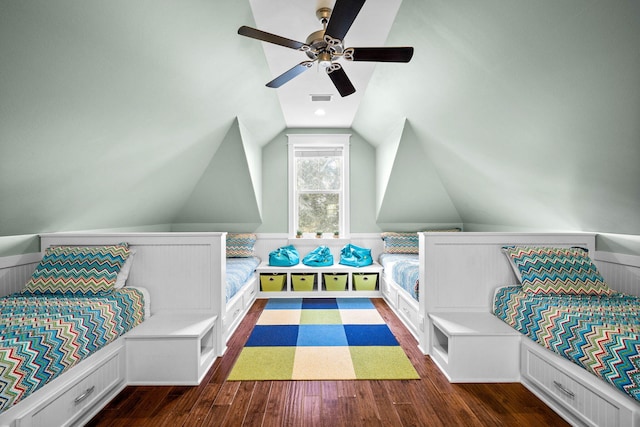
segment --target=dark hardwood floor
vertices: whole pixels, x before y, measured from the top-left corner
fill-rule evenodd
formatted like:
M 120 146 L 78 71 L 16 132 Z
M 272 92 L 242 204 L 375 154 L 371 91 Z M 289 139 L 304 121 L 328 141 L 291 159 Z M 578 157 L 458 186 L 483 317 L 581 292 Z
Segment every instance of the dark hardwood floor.
M 226 378 L 265 305 L 267 300 L 258 300 L 230 340 L 227 351 L 222 358 L 218 358 L 199 386 L 128 387 L 88 423 L 93 426 L 538 426 L 569 425 L 519 383 L 499 384 L 450 384 L 429 357 L 421 354 L 414 339 L 381 298 L 374 302 L 420 374 L 421 380 L 383 381 L 255 381 L 227 382 Z

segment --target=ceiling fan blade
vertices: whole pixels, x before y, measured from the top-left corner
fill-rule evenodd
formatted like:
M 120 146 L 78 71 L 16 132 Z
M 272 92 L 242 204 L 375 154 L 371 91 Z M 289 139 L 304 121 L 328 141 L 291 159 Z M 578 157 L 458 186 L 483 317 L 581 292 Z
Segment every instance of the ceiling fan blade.
M 314 61 L 305 61 L 299 64 L 298 64 L 287 71 L 266 84 L 267 87 L 274 88 L 278 88 L 300 74 L 313 66 Z
M 345 49 L 343 56 L 346 60 L 359 61 L 388 62 L 401 62 L 406 63 L 410 61 L 413 55 L 414 47 L 360 47 L 358 48 L 349 48 Z
M 343 40 L 366 0 L 336 0 L 335 4 L 330 17 L 326 28 L 325 35 L 331 36 L 333 39 Z
M 350 80 L 341 65 L 337 63 L 333 63 L 331 66 L 327 67 L 327 72 L 334 85 L 342 97 L 345 97 L 352 94 L 356 91 Z
M 255 39 L 275 44 L 297 50 L 308 50 L 310 47 L 306 44 L 301 42 L 286 38 L 266 32 L 253 28 L 245 26 L 241 26 L 238 30 L 238 34 Z

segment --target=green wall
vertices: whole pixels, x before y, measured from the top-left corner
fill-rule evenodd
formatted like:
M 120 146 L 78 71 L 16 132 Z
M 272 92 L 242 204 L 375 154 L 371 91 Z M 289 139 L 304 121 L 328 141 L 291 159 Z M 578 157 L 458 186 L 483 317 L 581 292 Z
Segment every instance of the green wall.
M 398 143 L 388 136 L 407 120 L 447 192 L 467 230 L 554 231 L 584 231 L 636 236 L 640 234 L 640 41 L 640 1 L 512 1 L 494 0 L 472 1 L 404 0 L 386 44 L 414 43 L 418 47 L 411 62 L 405 66 L 378 66 L 369 84 L 352 127 L 381 152 Z
M 461 227 L 462 221 L 447 191 L 442 183 L 435 166 L 424 151 L 420 142 L 413 131 L 411 124 L 405 121 L 400 140 L 394 153 L 378 148 L 378 164 L 388 161 L 392 162 L 387 181 L 381 183 L 384 189 L 377 217 L 378 224 L 384 231 L 413 231 L 442 228 Z
M 249 159 L 239 121 L 235 120 L 212 159 L 188 197 L 182 208 L 173 220 L 172 231 L 253 231 L 261 223 L 260 210 L 260 205 L 257 197 L 259 193 L 254 185 L 251 174 Z M 255 161 L 251 164 L 255 169 Z
M 263 87 L 272 77 L 260 43 L 237 35 L 237 27 L 254 23 L 248 2 L 89 0 L 0 0 L 0 256 L 38 251 L 37 233 L 80 230 L 211 230 L 287 232 L 287 132 L 322 133 L 325 129 L 286 129 L 276 91 Z M 640 255 L 640 24 L 640 2 L 624 0 L 595 1 L 403 0 L 386 44 L 415 46 L 415 55 L 409 64 L 378 64 L 366 89 L 351 129 L 327 130 L 352 133 L 351 230 L 356 233 L 422 228 L 434 223 L 462 223 L 468 231 L 598 231 L 598 249 Z
M 248 2 L 165 1 L 39 0 L 20 1 L 0 0 L 0 203 L 0 255 L 34 250 L 33 237 L 1 237 L 6 236 L 31 236 L 45 232 L 103 229 L 143 230 L 152 227 L 169 229 L 203 175 L 229 130 L 240 123 L 252 185 L 260 178 L 260 148 L 285 127 L 276 92 L 264 89 L 265 76 L 255 70 L 267 67 L 260 44 L 236 34 L 241 24 L 252 25 L 253 19 Z M 259 201 L 260 193 L 255 191 L 253 198 Z

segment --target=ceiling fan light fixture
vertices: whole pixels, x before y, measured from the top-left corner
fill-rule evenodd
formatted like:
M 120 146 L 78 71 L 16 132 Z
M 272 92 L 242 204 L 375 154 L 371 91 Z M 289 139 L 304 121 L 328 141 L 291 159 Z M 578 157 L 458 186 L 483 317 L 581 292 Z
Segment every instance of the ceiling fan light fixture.
M 321 67 L 324 68 L 331 66 L 332 62 L 332 56 L 329 52 L 323 51 L 325 52 L 321 52 L 318 56 L 318 62 Z

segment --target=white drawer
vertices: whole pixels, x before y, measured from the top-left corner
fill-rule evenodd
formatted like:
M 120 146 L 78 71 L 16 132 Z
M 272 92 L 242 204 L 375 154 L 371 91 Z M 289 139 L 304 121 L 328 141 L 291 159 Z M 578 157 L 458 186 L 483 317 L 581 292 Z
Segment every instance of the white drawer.
M 397 290 L 394 286 L 390 285 L 388 281 L 386 280 L 382 280 L 383 286 L 383 292 L 385 295 L 388 301 L 390 301 L 394 308 L 398 308 L 398 301 Z
M 406 318 L 406 320 L 417 328 L 418 326 L 418 312 L 414 305 L 407 301 L 404 297 L 399 295 L 398 298 L 398 310 L 400 314 Z
M 61 426 L 70 425 L 88 408 L 100 400 L 112 388 L 124 380 L 124 373 L 122 368 L 124 364 L 124 351 L 119 351 L 106 360 L 84 378 L 49 403 L 30 414 L 30 422 L 33 427 Z M 20 422 L 28 421 L 24 419 Z
M 256 285 L 254 284 L 250 284 L 246 290 L 243 295 L 243 307 L 246 308 L 252 304 L 256 297 L 257 291 Z
M 528 379 L 557 402 L 563 405 L 573 413 L 575 417 L 587 425 L 600 427 L 613 426 L 628 426 L 632 415 L 626 407 L 620 405 L 614 400 L 597 391 L 598 389 L 579 382 L 569 373 L 551 361 L 557 357 L 543 348 L 537 349 L 530 347 L 539 345 L 532 342 L 522 345 L 522 375 Z M 599 389 L 611 387 L 603 381 Z
M 227 306 L 227 314 L 225 320 L 225 331 L 229 325 L 231 325 L 240 315 L 243 311 L 244 304 L 243 297 L 239 297 L 231 305 Z

